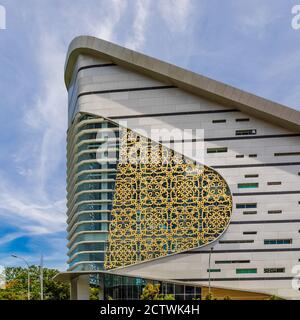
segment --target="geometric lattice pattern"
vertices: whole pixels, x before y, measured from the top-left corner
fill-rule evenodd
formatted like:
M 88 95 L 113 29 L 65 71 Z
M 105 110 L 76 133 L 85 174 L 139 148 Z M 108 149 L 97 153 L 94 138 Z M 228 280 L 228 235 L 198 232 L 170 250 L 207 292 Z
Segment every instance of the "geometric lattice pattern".
M 181 155 L 159 144 L 126 129 L 121 138 L 120 149 L 120 162 L 118 163 L 111 222 L 105 261 L 105 269 L 111 269 L 136 263 L 192 249 L 211 242 L 220 236 L 228 226 L 232 210 L 232 199 L 229 188 L 225 180 L 213 169 L 185 158 Z

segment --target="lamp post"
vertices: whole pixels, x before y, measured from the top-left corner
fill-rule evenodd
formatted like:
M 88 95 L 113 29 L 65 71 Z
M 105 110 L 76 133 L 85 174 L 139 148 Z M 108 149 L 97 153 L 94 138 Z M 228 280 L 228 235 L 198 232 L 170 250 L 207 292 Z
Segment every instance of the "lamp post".
M 213 247 L 211 247 L 209 254 L 209 297 L 211 294 L 211 256 L 213 249 Z
M 13 257 L 21 260 L 25 262 L 24 263 L 27 265 L 28 271 L 28 289 L 27 287 L 28 291 L 27 289 L 28 300 L 30 300 L 30 268 L 29 264 L 23 257 L 19 256 L 12 254 L 14 255 L 10 255 Z

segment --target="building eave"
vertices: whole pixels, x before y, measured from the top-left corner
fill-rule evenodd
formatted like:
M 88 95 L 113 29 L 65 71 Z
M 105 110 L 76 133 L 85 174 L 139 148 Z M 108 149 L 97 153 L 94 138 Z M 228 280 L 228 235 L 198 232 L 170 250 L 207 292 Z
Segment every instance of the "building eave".
M 196 95 L 218 102 L 226 106 L 234 107 L 245 113 L 262 119 L 293 131 L 300 132 L 300 112 L 286 106 L 266 99 L 244 91 L 231 86 L 195 73 L 168 63 L 148 56 L 120 46 L 104 40 L 89 36 L 78 36 L 71 43 L 68 50 L 65 67 L 65 83 L 68 89 L 76 60 L 80 54 L 93 56 L 108 60 L 121 66 L 127 68 L 172 85 Z

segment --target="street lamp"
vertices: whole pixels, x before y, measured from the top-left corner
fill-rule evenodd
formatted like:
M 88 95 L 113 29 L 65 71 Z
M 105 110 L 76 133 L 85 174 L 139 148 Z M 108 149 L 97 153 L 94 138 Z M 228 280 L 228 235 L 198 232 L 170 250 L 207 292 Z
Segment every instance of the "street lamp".
M 209 297 L 211 294 L 211 256 L 213 249 L 213 247 L 211 247 L 209 254 Z
M 21 260 L 24 261 L 27 266 L 28 270 L 28 291 L 27 289 L 28 293 L 27 291 L 28 296 L 28 300 L 30 300 L 30 268 L 29 264 L 23 257 L 15 255 L 14 253 L 13 255 L 10 255 L 13 257 Z

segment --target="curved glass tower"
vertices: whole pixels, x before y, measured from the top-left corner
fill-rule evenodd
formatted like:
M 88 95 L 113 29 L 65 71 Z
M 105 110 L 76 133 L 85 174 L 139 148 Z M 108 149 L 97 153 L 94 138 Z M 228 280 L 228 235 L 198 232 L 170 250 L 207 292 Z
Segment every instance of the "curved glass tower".
M 68 133 L 68 139 L 67 162 L 68 166 L 67 175 L 67 184 L 68 196 L 67 200 L 68 214 L 68 238 L 69 258 L 68 262 L 71 270 L 92 270 L 103 269 L 104 259 L 104 255 L 106 248 L 112 205 L 116 172 L 116 158 L 118 155 L 118 127 L 111 123 L 101 118 L 78 114 Z M 108 153 L 111 153 L 114 158 L 108 158 Z

